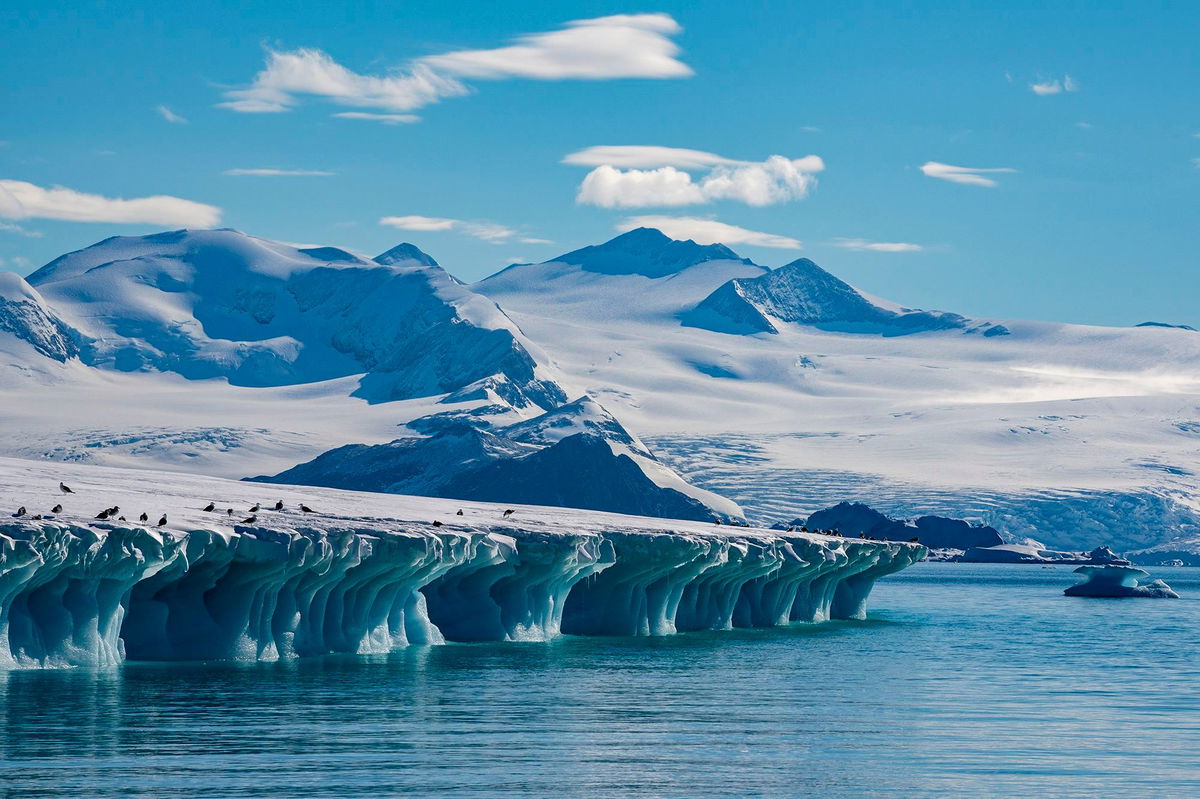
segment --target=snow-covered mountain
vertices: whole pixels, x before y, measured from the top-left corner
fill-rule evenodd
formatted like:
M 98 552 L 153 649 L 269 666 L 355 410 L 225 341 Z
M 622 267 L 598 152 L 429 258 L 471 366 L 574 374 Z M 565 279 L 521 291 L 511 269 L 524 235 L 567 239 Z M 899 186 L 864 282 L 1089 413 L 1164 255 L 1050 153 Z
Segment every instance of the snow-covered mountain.
M 638 466 L 645 504 L 666 487 L 694 499 L 721 494 L 761 523 L 798 518 L 845 500 L 864 502 L 893 517 L 943 516 L 991 525 L 1011 539 L 1033 537 L 1059 549 L 1086 549 L 1103 542 L 1126 552 L 1200 534 L 1200 337 L 1192 330 L 1160 326 L 1118 328 L 972 318 L 948 311 L 920 311 L 873 297 L 804 259 L 770 270 L 721 246 L 672 241 L 657 231 L 637 230 L 540 264 L 519 264 L 467 287 L 410 244 L 370 260 L 333 248 L 296 248 L 225 231 L 180 232 L 108 241 L 57 260 L 23 282 L 8 276 L 0 289 L 0 443 L 5 454 L 196 471 L 238 477 L 331 467 L 344 460 L 362 478 L 435 493 L 459 478 L 458 492 L 496 485 L 514 493 L 541 479 L 546 494 L 563 491 L 560 471 L 605 454 L 604 486 L 620 485 L 622 457 Z M 619 423 L 615 428 L 578 422 L 602 417 L 565 399 L 587 396 Z M 552 422 L 588 435 L 539 440 L 526 431 Z M 566 501 L 561 493 L 528 501 Z
M 507 424 L 493 424 L 489 419 L 506 417 L 487 406 L 472 412 L 449 412 L 423 417 L 408 425 L 428 435 L 402 437 L 386 444 L 369 445 L 357 444 L 340 447 L 272 477 L 255 478 L 264 482 L 294 483 L 436 497 L 570 507 L 651 516 L 705 520 L 739 518 L 743 515 L 735 503 L 687 484 L 595 401 L 582 398 L 531 419 Z
M 27 279 L 65 321 L 90 341 L 82 356 L 87 363 L 125 371 L 152 370 L 176 372 L 190 379 L 225 378 L 233 385 L 263 387 L 301 384 L 363 374 L 355 395 L 376 403 L 455 391 L 487 378 L 503 385 L 509 403 L 550 408 L 566 400 L 550 375 L 539 367 L 518 329 L 493 303 L 465 288 L 415 247 L 401 245 L 374 262 L 333 247 L 296 248 L 227 230 L 180 231 L 141 237 L 117 237 L 57 258 Z
M 685 315 L 685 323 L 722 332 L 745 333 L 778 333 L 779 324 L 790 322 L 814 326 L 820 329 L 852 333 L 878 333 L 884 335 L 903 335 L 922 331 L 953 330 L 980 332 L 985 336 L 1008 335 L 1008 329 L 989 323 L 974 323 L 959 314 L 902 308 L 891 308 L 872 300 L 807 259 L 802 258 L 758 277 L 730 279 Z
M 988 524 L 1015 538 L 1034 537 L 1064 549 L 1089 548 L 1099 542 L 1131 550 L 1200 531 L 1200 340 L 1191 330 L 1157 327 L 1121 328 L 971 318 L 957 313 L 917 311 L 870 296 L 804 259 L 774 270 L 743 261 L 730 251 L 721 259 L 672 260 L 674 272 L 603 268 L 603 257 L 626 264 L 626 236 L 540 264 L 516 265 L 472 286 L 495 300 L 552 359 L 570 393 L 593 395 L 691 482 L 737 501 L 753 520 L 795 519 L 845 500 L 861 501 L 901 519 L 934 514 Z

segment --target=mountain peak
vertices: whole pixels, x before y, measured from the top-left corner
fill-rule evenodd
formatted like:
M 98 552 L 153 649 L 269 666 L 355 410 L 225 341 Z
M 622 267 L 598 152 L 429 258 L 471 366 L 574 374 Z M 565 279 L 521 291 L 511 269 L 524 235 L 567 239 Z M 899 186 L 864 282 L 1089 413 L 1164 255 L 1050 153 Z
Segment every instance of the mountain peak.
M 373 260 L 383 265 L 404 264 L 410 265 L 414 264 L 426 266 L 439 266 L 438 262 L 432 257 L 413 244 L 407 242 L 403 242 L 377 256 Z
M 549 261 L 577 265 L 587 271 L 613 275 L 635 274 L 656 278 L 675 273 L 694 265 L 708 261 L 729 260 L 751 263 L 722 244 L 701 245 L 692 240 L 673 240 L 657 229 L 641 227 L 626 232 L 602 244 L 589 246 L 565 254 Z

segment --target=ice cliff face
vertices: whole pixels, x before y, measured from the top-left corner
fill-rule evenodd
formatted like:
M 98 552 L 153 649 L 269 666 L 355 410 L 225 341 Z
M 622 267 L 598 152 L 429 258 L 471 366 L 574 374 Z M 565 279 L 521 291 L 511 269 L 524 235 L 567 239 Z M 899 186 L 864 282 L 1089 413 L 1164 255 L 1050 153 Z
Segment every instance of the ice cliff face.
M 127 659 L 156 660 L 201 659 L 269 660 L 335 653 L 385 652 L 408 645 L 463 641 L 546 640 L 563 634 L 665 635 L 684 630 L 725 629 L 863 617 L 873 581 L 925 557 L 920 545 L 861 541 L 565 510 L 519 507 L 515 517 L 502 516 L 503 506 L 468 504 L 462 517 L 450 514 L 446 501 L 284 486 L 267 486 L 178 475 L 0 459 L 0 500 L 7 508 L 22 500 L 31 510 L 60 500 L 68 507 L 50 519 L 0 517 L 0 667 L 111 665 Z M 150 508 L 171 518 L 164 528 L 91 519 L 84 507 L 115 504 L 124 509 Z M 262 501 L 253 522 L 226 516 L 220 509 Z M 77 493 L 64 497 L 58 494 L 55 479 L 68 479 Z M 202 497 L 218 500 L 218 514 L 199 511 Z M 313 503 L 314 513 L 299 512 L 300 502 Z
M 840 332 L 897 335 L 927 331 L 956 329 L 990 336 L 1007 334 L 1007 330 L 1001 326 L 975 322 L 955 313 L 882 307 L 804 257 L 756 278 L 734 279 L 722 285 L 684 316 L 685 324 L 721 332 L 742 333 L 777 333 L 778 322 L 805 324 Z
M 237 386 L 281 386 L 367 373 L 355 394 L 374 403 L 450 392 L 491 377 L 504 382 L 515 405 L 555 406 L 566 398 L 551 376 L 537 361 L 517 328 L 494 303 L 466 289 L 415 247 L 403 245 L 371 261 L 332 247 L 298 249 L 228 230 L 171 232 L 142 237 L 114 238 L 58 258 L 28 278 L 63 318 L 96 342 L 88 357 L 91 364 L 127 371 L 147 370 L 172 371 L 189 378 L 224 377 Z
M 346 445 L 271 477 L 254 478 L 259 481 L 304 484 L 463 499 L 570 507 L 660 517 L 707 520 L 741 518 L 737 505 L 714 494 L 694 488 L 656 458 L 653 453 L 594 400 L 583 398 L 529 420 L 497 425 L 489 420 L 494 416 L 502 417 L 503 408 L 485 407 L 469 413 L 453 412 L 422 418 L 409 425 L 426 436 L 401 438 L 383 445 Z
M 80 356 L 80 335 L 56 316 L 35 289 L 14 272 L 0 271 L 0 335 L 7 333 L 26 343 L 40 354 L 60 362 Z

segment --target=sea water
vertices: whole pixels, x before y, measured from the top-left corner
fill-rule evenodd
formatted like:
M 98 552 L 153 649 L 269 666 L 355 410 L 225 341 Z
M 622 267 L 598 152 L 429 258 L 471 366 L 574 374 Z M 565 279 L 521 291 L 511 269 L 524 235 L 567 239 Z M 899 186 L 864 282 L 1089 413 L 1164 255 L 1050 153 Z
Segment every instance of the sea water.
M 645 638 L 564 638 L 555 642 L 415 647 L 386 656 L 334 657 L 265 664 L 212 663 L 132 664 L 106 670 L 0 672 L 0 797 L 355 797 L 378 796 L 557 797 L 915 797 L 1200 796 L 1200 570 L 1152 569 L 1184 595 L 1181 600 L 1067 598 L 1061 590 L 1076 580 L 1069 567 L 921 564 L 877 584 L 868 621 Z

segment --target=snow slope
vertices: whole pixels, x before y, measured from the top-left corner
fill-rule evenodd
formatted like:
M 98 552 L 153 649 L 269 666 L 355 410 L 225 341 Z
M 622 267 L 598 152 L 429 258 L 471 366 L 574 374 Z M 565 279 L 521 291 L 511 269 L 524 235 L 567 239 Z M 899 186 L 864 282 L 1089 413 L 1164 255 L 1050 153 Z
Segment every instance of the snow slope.
M 404 437 L 385 444 L 343 446 L 271 477 L 254 478 L 260 481 L 304 484 L 442 497 L 570 507 L 652 516 L 707 520 L 740 518 L 742 513 L 735 503 L 687 484 L 595 401 L 584 397 L 532 419 L 494 426 L 488 418 L 498 414 L 448 413 L 426 417 L 409 424 L 430 435 Z
M 1104 543 L 1125 551 L 1200 532 L 1200 337 L 1191 331 L 1156 327 L 1115 328 L 1004 320 L 965 320 L 964 326 L 883 336 L 884 330 L 825 324 L 870 306 L 903 314 L 904 310 L 858 291 L 829 293 L 828 273 L 807 267 L 788 278 L 790 296 L 815 301 L 807 313 L 762 313 L 775 332 L 695 325 L 696 308 L 732 281 L 744 286 L 772 273 L 737 260 L 704 261 L 661 276 L 614 274 L 564 263 L 566 255 L 545 264 L 514 266 L 472 286 L 498 302 L 531 339 L 541 342 L 570 392 L 594 395 L 691 482 L 735 500 L 755 519 L 770 522 L 801 517 L 844 500 L 861 501 L 899 518 L 934 514 L 988 524 L 1013 537 L 1033 536 L 1061 549 L 1086 549 Z M 804 274 L 816 276 L 816 285 L 805 288 Z M 1008 335 L 982 335 L 1001 325 Z
M 665 635 L 685 630 L 725 629 L 864 617 L 867 597 L 876 579 L 924 558 L 920 545 L 861 541 L 553 508 L 519 506 L 507 517 L 498 505 L 223 480 L 176 473 L 0 459 L 0 645 L 0 667 L 111 665 L 128 658 L 147 660 L 206 659 L 270 660 L 339 652 L 386 652 L 405 645 L 480 640 L 544 640 L 565 632 L 584 635 Z M 99 509 L 113 508 L 132 521 L 145 511 L 150 522 L 93 519 Z M 64 480 L 74 493 L 60 492 Z
M 375 403 L 445 393 L 497 375 L 505 381 L 511 403 L 552 407 L 565 399 L 549 374 L 541 371 L 517 329 L 494 304 L 468 290 L 416 250 L 386 253 L 386 265 L 330 247 L 299 249 L 228 230 L 180 231 L 147 236 L 113 238 L 58 258 L 28 278 L 63 319 L 91 341 L 82 356 L 87 363 L 127 371 L 173 371 L 191 379 L 222 377 L 235 385 L 263 387 L 309 383 L 365 373 L 355 394 Z
M 1034 537 L 1057 549 L 1147 550 L 1176 539 L 1200 539 L 1200 334 L 1171 327 L 1114 328 L 1005 320 L 975 320 L 947 312 L 918 312 L 873 297 L 805 261 L 775 270 L 748 262 L 725 247 L 671 241 L 653 231 L 636 231 L 541 264 L 515 265 L 470 287 L 461 285 L 410 244 L 372 261 L 332 248 L 293 248 L 225 231 L 198 231 L 110 241 L 58 259 L 23 283 L 8 277 L 0 293 L 9 321 L 0 334 L 0 444 L 8 455 L 178 469 L 235 477 L 278 473 L 350 442 L 379 446 L 413 434 L 442 412 L 490 414 L 496 429 L 536 418 L 572 397 L 591 396 L 663 464 L 691 484 L 734 501 L 761 523 L 798 518 L 845 500 L 864 502 L 894 517 L 945 516 L 993 526 L 1010 539 Z M 745 313 L 773 329 L 697 323 L 697 309 L 733 286 Z M 80 357 L 57 358 L 75 342 Z

